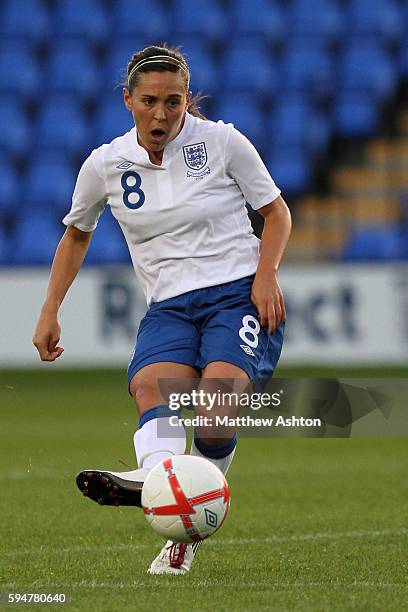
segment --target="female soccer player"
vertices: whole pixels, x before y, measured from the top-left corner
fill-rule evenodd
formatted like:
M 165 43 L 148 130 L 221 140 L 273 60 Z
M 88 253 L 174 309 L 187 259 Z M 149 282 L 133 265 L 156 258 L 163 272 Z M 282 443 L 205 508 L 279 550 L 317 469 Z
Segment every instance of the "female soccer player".
M 253 145 L 229 123 L 207 121 L 199 112 L 189 90 L 189 68 L 180 51 L 165 47 L 150 46 L 133 55 L 127 67 L 127 79 L 124 89 L 124 103 L 133 116 L 136 126 L 127 133 L 92 151 L 79 172 L 70 213 L 63 220 L 67 228 L 56 250 L 47 293 L 37 325 L 33 341 L 42 361 L 53 361 L 62 354 L 58 313 L 61 304 L 82 263 L 99 218 L 108 202 L 126 238 L 138 280 L 144 290 L 149 309 L 140 326 L 135 349 L 128 368 L 129 389 L 140 415 L 139 427 L 133 437 L 139 469 L 128 472 L 86 470 L 78 475 L 77 484 L 84 494 L 102 504 L 140 505 L 141 488 L 147 472 L 164 458 L 185 452 L 186 440 L 183 426 L 169 428 L 170 418 L 174 413 L 164 401 L 158 383 L 160 379 L 193 380 L 200 376 L 202 381 L 267 379 L 271 377 L 281 352 L 285 314 L 284 301 L 277 277 L 277 272 L 290 232 L 290 213 Z M 226 473 L 235 452 L 236 436 L 231 434 L 228 439 L 202 435 L 196 431 L 190 454 L 206 457 Z M 149 568 L 150 573 L 185 573 L 190 567 L 198 546 L 168 542 Z M 245 205 L 246 201 L 264 217 L 265 223 L 261 243 L 252 232 Z

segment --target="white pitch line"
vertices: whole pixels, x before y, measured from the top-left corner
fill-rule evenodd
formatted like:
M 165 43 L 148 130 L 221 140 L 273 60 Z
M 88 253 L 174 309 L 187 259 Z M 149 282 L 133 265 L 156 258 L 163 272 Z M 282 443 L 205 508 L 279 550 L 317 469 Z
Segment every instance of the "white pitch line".
M 218 542 L 226 545 L 237 545 L 256 544 L 254 545 L 269 543 L 293 541 L 296 542 L 301 541 L 327 539 L 340 539 L 353 538 L 376 537 L 385 537 L 391 535 L 408 535 L 408 528 L 403 528 L 396 530 L 383 530 L 361 531 L 333 532 L 311 533 L 302 534 L 284 535 L 283 536 L 275 535 L 269 536 L 265 538 L 242 538 L 223 540 Z
M 351 582 L 277 582 L 262 581 L 252 582 L 239 581 L 227 582 L 208 580 L 194 580 L 193 585 L 189 582 L 181 581 L 179 577 L 176 581 L 177 589 L 181 588 L 202 587 L 214 587 L 221 586 L 224 588 L 254 588 L 265 587 L 275 589 L 312 588 L 333 587 L 340 588 L 351 587 L 378 588 L 408 588 L 408 584 L 404 583 L 393 583 L 357 581 Z M 84 588 L 107 588 L 111 589 L 142 588 L 157 588 L 157 575 L 155 578 L 148 581 L 136 581 L 127 583 L 87 581 L 74 582 L 61 584 L 41 585 L 41 590 L 51 589 L 55 592 L 60 592 L 65 589 Z M 38 581 L 24 586 L 25 590 L 34 588 L 38 589 L 40 585 Z M 16 584 L 11 583 L 4 584 L 2 588 L 11 589 L 16 588 Z M 166 589 L 170 585 L 166 583 Z M 164 575 L 159 578 L 164 577 L 169 577 Z
M 361 538 L 377 538 L 391 536 L 408 536 L 408 528 L 402 528 L 397 530 L 383 530 L 361 531 L 310 533 L 294 535 L 270 536 L 266 538 L 248 538 L 216 539 L 205 542 L 206 546 L 216 546 L 220 547 L 225 546 L 260 545 L 282 542 L 297 542 L 306 541 L 329 540 Z M 54 546 L 15 550 L 3 550 L 2 555 L 6 555 L 10 557 L 14 557 L 39 554 L 48 554 L 52 548 L 54 554 L 69 554 L 89 552 L 114 551 L 134 551 L 147 548 L 152 549 L 155 545 L 138 543 L 131 543 L 127 544 L 87 544 L 56 549 Z

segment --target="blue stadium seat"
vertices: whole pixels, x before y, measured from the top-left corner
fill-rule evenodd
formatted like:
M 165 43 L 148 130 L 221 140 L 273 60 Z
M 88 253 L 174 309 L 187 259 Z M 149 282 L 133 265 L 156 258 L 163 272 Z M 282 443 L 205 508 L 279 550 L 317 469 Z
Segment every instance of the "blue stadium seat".
M 263 115 L 259 107 L 257 107 L 257 98 L 249 93 L 240 95 L 239 104 L 237 104 L 237 99 L 236 95 L 226 93 L 218 99 L 213 113 L 215 122 L 220 119 L 227 123 L 233 123 L 235 128 L 244 134 L 252 143 L 257 148 L 263 150 L 266 144 Z
M 333 0 L 293 0 L 289 7 L 287 15 L 288 19 L 288 28 L 287 32 L 290 37 L 295 36 L 309 36 L 314 39 L 319 38 L 332 42 L 339 41 L 344 31 L 344 18 L 337 2 Z
M 70 208 L 72 196 L 75 184 L 75 173 L 71 165 L 63 155 L 57 155 L 51 154 L 38 154 L 29 168 L 26 176 L 22 178 L 22 199 L 21 206 L 26 210 L 35 210 L 48 211 L 51 216 L 55 219 L 61 219 Z
M 58 36 L 85 37 L 88 41 L 101 42 L 112 33 L 108 27 L 107 17 L 105 13 L 103 3 L 99 0 L 68 0 L 59 0 L 56 6 L 55 20 L 54 25 L 55 32 L 58 32 Z
M 106 93 L 113 90 L 115 86 L 120 86 L 125 82 L 127 64 L 131 59 L 132 55 L 142 49 L 146 44 L 146 40 L 143 39 L 143 36 L 136 35 L 131 37 L 123 37 L 114 44 L 112 46 L 107 56 L 103 70 L 103 80 Z
M 408 80 L 408 44 L 403 46 L 400 53 L 399 64 L 399 73 L 401 78 L 405 80 Z M 408 25 L 407 27 L 407 37 L 408 35 Z M 407 19 L 408 17 L 408 9 L 407 11 Z
M 26 99 L 37 95 L 41 89 L 40 75 L 37 61 L 33 55 L 33 51 L 30 45 L 18 41 L 8 42 L 2 41 L 0 45 L 0 94 L 5 93 L 23 93 Z
M 9 265 L 12 263 L 13 251 L 12 244 L 9 237 L 6 233 L 4 226 L 0 224 L 0 265 Z
M 351 0 L 348 10 L 348 33 L 359 38 L 367 36 L 387 43 L 392 43 L 402 41 L 403 31 L 403 16 L 400 11 L 399 4 L 393 0 L 376 0 L 373 2 L 370 0 Z
M 378 128 L 379 118 L 379 113 L 378 106 L 374 103 L 371 95 L 365 93 L 350 91 L 342 91 L 336 100 L 333 113 L 333 130 L 336 135 L 349 138 L 362 137 L 367 137 L 374 134 Z
M 117 263 L 130 262 L 130 257 L 128 248 L 125 239 L 118 223 L 112 215 L 107 205 L 98 223 L 98 225 L 93 235 L 89 249 L 85 261 L 86 264 L 113 264 Z
M 12 154 L 22 155 L 30 148 L 32 140 L 32 131 L 21 103 L 14 95 L 0 95 L 0 151 Z
M 344 261 L 387 261 L 403 258 L 403 252 L 400 227 L 391 225 L 376 227 L 355 227 L 342 251 L 341 258 Z
M 295 148 L 286 148 L 285 150 L 275 151 L 267 157 L 266 165 L 271 175 L 282 192 L 291 196 L 296 196 L 309 190 L 311 181 L 310 170 L 310 164 L 306 153 L 299 149 Z
M 278 86 L 277 71 L 273 57 L 260 45 L 254 42 L 239 42 L 228 48 L 223 60 L 222 65 L 221 81 L 225 89 L 238 92 L 245 92 L 249 88 L 255 93 L 266 98 L 268 96 L 272 97 L 276 94 L 276 90 Z
M 198 90 L 204 93 L 216 93 L 220 88 L 219 67 L 217 66 L 208 50 L 204 44 L 195 44 L 190 41 L 184 41 L 182 52 L 185 56 L 190 69 L 191 77 L 190 88 L 195 94 Z
M 402 22 L 404 25 L 404 29 L 402 43 L 403 46 L 407 46 L 406 42 L 408 38 L 408 4 L 406 3 L 402 3 Z
M 38 41 L 47 37 L 50 31 L 49 24 L 49 15 L 44 4 L 36 0 L 12 0 L 5 3 L 0 20 L 0 38 L 8 37 L 16 39 L 26 39 L 34 41 Z
M 333 63 L 329 52 L 318 46 L 300 47 L 290 45 L 285 52 L 283 60 L 281 64 L 281 73 L 280 80 L 285 92 L 297 92 L 303 96 L 307 96 L 317 101 L 323 101 L 330 98 L 333 94 L 335 90 L 335 79 Z
M 25 213 L 19 217 L 14 238 L 13 251 L 14 249 L 13 263 L 28 265 L 32 264 L 36 265 L 43 264 L 50 265 L 59 241 L 62 236 L 64 229 L 52 215 L 48 216 L 42 211 L 25 211 Z
M 14 165 L 7 160 L 7 158 L 2 156 L 0 159 L 0 183 L 1 187 L 0 192 L 0 221 L 3 214 L 8 214 L 13 213 L 19 208 L 20 182 L 17 176 Z
M 344 52 L 339 56 L 339 76 L 343 90 L 353 90 L 362 92 L 366 92 L 372 95 L 373 100 L 384 101 L 394 93 L 397 82 L 397 68 L 384 51 L 379 47 L 373 47 L 370 45 L 361 45 L 359 43 L 349 46 L 346 45 Z
M 196 2 L 193 7 L 190 0 L 178 0 L 173 4 L 172 17 L 172 35 L 178 44 L 187 36 L 192 35 L 206 39 L 212 42 L 223 42 L 226 36 L 226 30 L 227 16 L 221 5 L 213 0 L 206 0 L 206 2 Z
M 164 11 L 160 2 L 156 0 L 137 0 L 136 4 L 134 0 L 115 0 L 112 4 L 112 13 L 111 17 L 112 29 L 116 37 L 129 36 L 144 36 L 146 40 L 146 44 L 157 44 L 168 38 L 169 32 L 169 17 Z
M 405 219 L 400 226 L 400 230 L 401 244 L 400 243 L 401 256 L 404 260 L 408 260 L 408 219 Z
M 36 146 L 40 149 L 50 149 L 72 153 L 83 153 L 89 142 L 89 129 L 80 105 L 75 98 L 71 98 L 63 96 L 53 96 L 48 99 L 42 107 L 38 119 L 36 129 Z
M 100 91 L 101 86 L 99 78 L 100 77 L 96 63 L 92 53 L 85 42 L 65 40 L 61 40 L 55 47 L 44 70 L 46 76 L 44 86 L 47 92 L 54 93 L 70 93 L 84 97 L 92 97 Z
M 255 35 L 264 38 L 265 42 L 280 43 L 283 39 L 286 27 L 283 13 L 279 3 L 275 0 L 234 0 L 229 11 L 230 31 L 233 36 Z
M 301 98 L 290 98 L 288 97 L 281 100 L 273 109 L 267 123 L 267 131 L 269 136 L 269 140 L 277 149 L 289 147 L 306 150 L 309 156 L 326 150 L 331 132 L 331 126 L 328 117 L 315 110 L 309 105 L 301 101 Z
M 97 106 L 93 127 L 94 139 L 93 137 L 94 146 L 98 146 L 102 144 L 111 142 L 115 138 L 124 134 L 134 127 L 134 123 L 132 115 L 125 107 L 120 93 L 118 91 L 116 96 L 109 96 Z

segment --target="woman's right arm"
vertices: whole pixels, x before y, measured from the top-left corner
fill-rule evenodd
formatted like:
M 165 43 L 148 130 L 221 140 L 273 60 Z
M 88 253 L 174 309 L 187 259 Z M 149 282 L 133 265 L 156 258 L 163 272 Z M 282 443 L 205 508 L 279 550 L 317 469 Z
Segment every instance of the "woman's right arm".
M 41 361 L 53 361 L 61 355 L 64 349 L 58 346 L 61 331 L 58 319 L 58 311 L 67 292 L 75 278 L 81 266 L 90 243 L 93 232 L 84 232 L 70 225 L 65 232 L 57 248 L 52 265 L 46 297 L 34 332 L 33 343 L 38 350 Z

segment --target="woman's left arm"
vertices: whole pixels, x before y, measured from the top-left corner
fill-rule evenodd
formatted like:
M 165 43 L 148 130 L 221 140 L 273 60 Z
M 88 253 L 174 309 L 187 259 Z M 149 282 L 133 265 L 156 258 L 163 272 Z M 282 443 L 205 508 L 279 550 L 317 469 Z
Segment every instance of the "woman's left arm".
M 290 212 L 283 198 L 279 196 L 276 200 L 257 210 L 265 219 L 261 242 L 260 258 L 252 288 L 251 299 L 257 308 L 261 326 L 268 326 L 269 333 L 273 332 L 279 324 L 285 320 L 286 316 L 283 294 L 278 282 L 277 275 L 278 270 L 291 230 L 291 217 Z

